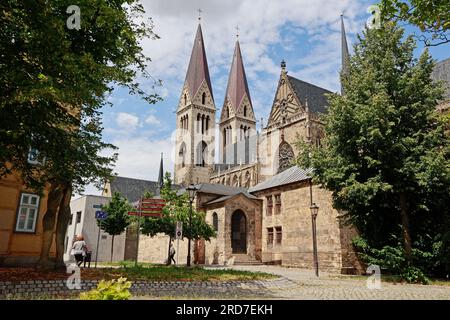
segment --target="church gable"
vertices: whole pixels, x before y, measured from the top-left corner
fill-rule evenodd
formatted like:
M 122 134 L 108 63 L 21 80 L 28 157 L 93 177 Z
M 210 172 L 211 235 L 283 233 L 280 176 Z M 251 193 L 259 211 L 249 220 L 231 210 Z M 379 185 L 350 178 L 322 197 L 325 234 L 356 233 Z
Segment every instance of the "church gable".
M 215 106 L 214 102 L 213 97 L 205 80 L 203 82 L 199 88 L 193 99 L 193 104 L 197 105 L 198 106 L 203 106 L 211 108 L 215 110 Z
M 289 117 L 297 113 L 302 110 L 305 110 L 292 87 L 287 75 L 286 72 L 283 71 L 280 78 L 274 100 L 268 123 L 270 125 L 282 121 L 283 118 Z

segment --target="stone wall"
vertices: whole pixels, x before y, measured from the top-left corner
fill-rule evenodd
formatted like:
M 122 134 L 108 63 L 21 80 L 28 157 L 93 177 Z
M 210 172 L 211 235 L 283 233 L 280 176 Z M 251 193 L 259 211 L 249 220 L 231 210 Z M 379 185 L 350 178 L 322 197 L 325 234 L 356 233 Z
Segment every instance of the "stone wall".
M 223 203 L 207 207 L 207 211 L 206 221 L 212 224 L 212 216 L 215 211 L 218 214 L 219 230 L 217 238 L 205 243 L 206 263 L 213 261 L 219 264 L 225 264 L 233 256 L 231 240 L 231 223 L 232 215 L 236 210 L 240 210 L 244 213 L 246 218 L 247 232 L 246 238 L 247 242 L 247 255 L 252 259 L 257 260 L 261 260 L 261 203 L 257 200 L 251 200 L 242 194 L 231 198 Z
M 262 236 L 262 262 L 267 263 L 280 263 L 286 266 L 292 266 L 311 269 L 313 265 L 313 253 L 312 222 L 310 208 L 310 195 L 309 182 L 305 182 L 271 189 L 257 194 L 263 201 Z M 336 272 L 340 272 L 343 265 L 342 255 L 345 249 L 345 256 L 349 257 L 353 254 L 352 249 L 348 244 L 352 235 L 349 233 L 349 229 L 342 229 L 338 217 L 338 212 L 332 206 L 331 193 L 317 186 L 313 186 L 313 201 L 319 206 L 319 210 L 316 222 L 317 234 L 317 244 L 319 264 L 320 269 Z M 275 214 L 275 199 L 272 215 L 267 215 L 267 196 L 281 194 L 281 214 Z M 282 233 L 281 245 L 276 243 L 276 236 L 275 227 L 281 227 Z M 273 244 L 268 244 L 268 228 L 274 228 L 274 239 Z M 347 268 L 354 263 L 355 259 L 346 259 L 345 263 Z M 347 239 L 347 244 L 341 244 L 341 239 Z
M 158 234 L 157 236 L 151 237 L 143 235 L 140 236 L 139 247 L 138 262 L 165 263 L 168 255 L 168 251 L 169 237 L 163 234 Z M 177 253 L 178 253 L 179 264 L 186 264 L 187 256 L 188 240 L 179 240 L 179 247 L 177 250 L 177 240 L 174 240 L 174 246 L 176 251 L 178 251 L 175 255 L 174 259 L 177 260 Z M 191 243 L 191 264 L 194 260 L 194 240 Z

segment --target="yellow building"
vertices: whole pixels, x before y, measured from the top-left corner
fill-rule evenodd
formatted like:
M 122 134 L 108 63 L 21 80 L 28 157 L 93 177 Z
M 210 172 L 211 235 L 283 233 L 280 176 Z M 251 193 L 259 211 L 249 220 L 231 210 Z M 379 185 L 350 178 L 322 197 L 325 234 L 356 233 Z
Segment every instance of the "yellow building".
M 46 210 L 48 190 L 45 190 L 41 196 L 35 192 L 29 191 L 18 176 L 14 175 L 10 175 L 0 180 L 0 266 L 21 266 L 34 265 L 39 258 L 41 250 L 43 225 L 42 227 L 42 221 Z M 55 243 L 53 243 L 51 249 L 50 255 L 55 256 L 56 250 Z

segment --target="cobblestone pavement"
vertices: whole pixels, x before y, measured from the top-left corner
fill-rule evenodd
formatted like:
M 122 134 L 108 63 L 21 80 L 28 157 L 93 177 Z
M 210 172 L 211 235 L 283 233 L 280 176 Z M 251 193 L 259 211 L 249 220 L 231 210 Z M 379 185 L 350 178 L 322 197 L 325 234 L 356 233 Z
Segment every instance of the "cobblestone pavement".
M 367 289 L 366 280 L 348 276 L 344 277 L 336 275 L 321 273 L 319 278 L 316 278 L 313 272 L 307 270 L 295 268 L 287 268 L 276 266 L 234 266 L 229 268 L 252 271 L 258 271 L 272 273 L 280 276 L 283 280 L 278 279 L 274 281 L 272 286 L 266 286 L 264 297 L 270 299 L 292 299 L 301 300 L 308 299 L 315 300 L 319 299 L 330 300 L 380 300 L 384 299 L 395 300 L 419 299 L 428 300 L 450 300 L 450 286 L 425 285 L 397 284 L 382 282 L 381 289 Z M 257 298 L 261 299 L 261 295 Z

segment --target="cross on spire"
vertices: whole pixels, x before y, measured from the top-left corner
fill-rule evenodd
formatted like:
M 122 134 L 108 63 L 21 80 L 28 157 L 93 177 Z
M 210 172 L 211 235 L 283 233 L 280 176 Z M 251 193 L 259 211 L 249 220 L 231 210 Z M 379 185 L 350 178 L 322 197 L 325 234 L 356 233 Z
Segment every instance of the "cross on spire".
M 201 13 L 203 12 L 199 7 L 198 12 L 199 13 L 198 17 L 199 23 L 201 20 Z
M 239 36 L 239 30 L 240 30 L 238 25 L 237 24 L 235 28 L 236 30 L 236 37 L 238 40 Z

